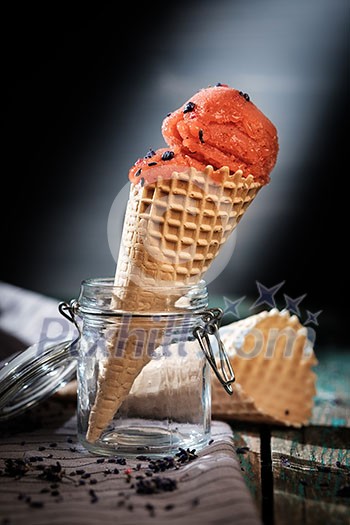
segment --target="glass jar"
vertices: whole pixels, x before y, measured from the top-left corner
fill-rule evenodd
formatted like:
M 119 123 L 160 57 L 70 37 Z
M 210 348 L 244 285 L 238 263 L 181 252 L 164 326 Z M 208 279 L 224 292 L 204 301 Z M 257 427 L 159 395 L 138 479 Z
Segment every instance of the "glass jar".
M 149 292 L 165 299 L 161 311 L 134 312 L 114 310 L 112 298 L 120 295 L 121 290 L 114 286 L 111 279 L 83 281 L 78 301 L 70 306 L 82 323 L 80 340 L 78 346 L 78 438 L 88 450 L 101 454 L 120 453 L 124 455 L 159 454 L 172 453 L 181 448 L 194 447 L 198 449 L 207 444 L 210 438 L 211 402 L 209 364 L 194 333 L 195 329 L 204 325 L 203 314 L 208 305 L 208 293 L 204 282 L 188 287 L 167 287 L 151 288 Z M 108 375 L 108 368 L 114 368 L 115 373 Z M 129 351 L 130 341 L 133 341 L 131 356 Z
M 148 302 L 137 311 L 118 308 L 117 298 L 123 295 L 123 289 L 114 285 L 112 279 L 90 279 L 82 282 L 79 298 L 59 305 L 60 313 L 74 323 L 77 329 L 77 339 L 50 346 L 38 343 L 9 362 L 0 372 L 0 421 L 19 414 L 51 394 L 70 380 L 77 369 L 78 391 L 77 414 L 79 439 L 86 449 L 96 454 L 134 456 L 145 454 L 152 456 L 172 454 L 183 448 L 201 449 L 210 439 L 211 409 L 210 366 L 228 393 L 232 393 L 233 372 L 221 342 L 218 330 L 222 313 L 221 309 L 208 309 L 208 292 L 204 281 L 188 286 L 170 285 L 141 290 L 143 294 L 162 299 L 152 308 Z M 213 351 L 210 336 L 214 336 L 215 346 Z

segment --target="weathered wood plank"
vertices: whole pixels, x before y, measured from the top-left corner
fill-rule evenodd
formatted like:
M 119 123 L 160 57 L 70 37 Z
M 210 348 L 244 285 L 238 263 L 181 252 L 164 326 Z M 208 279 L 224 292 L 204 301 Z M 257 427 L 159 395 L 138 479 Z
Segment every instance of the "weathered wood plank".
M 233 422 L 231 426 L 233 430 L 233 440 L 236 452 L 238 456 L 243 477 L 248 488 L 252 496 L 260 516 L 262 511 L 261 469 L 261 448 L 260 431 L 258 427 L 244 423 Z
M 274 493 L 275 525 L 313 524 L 322 525 L 334 525 L 350 523 L 350 453 L 349 449 L 350 439 L 350 391 L 349 387 L 350 365 L 349 356 L 343 353 L 325 353 L 318 356 L 319 362 L 317 369 L 317 394 L 312 419 L 309 425 L 299 430 L 285 429 L 276 429 L 272 431 L 271 446 L 272 466 L 274 482 Z
M 314 408 L 310 425 L 318 425 L 336 427 L 350 427 L 350 353 L 343 351 L 333 351 L 321 352 L 318 356 L 319 363 L 315 369 L 317 376 L 317 393 L 315 400 Z
M 291 505 L 293 512 L 289 519 L 288 524 L 300 523 L 300 516 L 305 524 L 322 523 L 329 524 L 344 523 L 350 514 L 349 488 L 350 484 L 350 453 L 346 448 L 350 441 L 350 429 L 332 429 L 325 427 L 310 427 L 302 430 L 286 431 L 274 431 L 271 441 L 272 461 L 274 484 L 275 525 L 281 525 L 286 523 L 286 510 Z

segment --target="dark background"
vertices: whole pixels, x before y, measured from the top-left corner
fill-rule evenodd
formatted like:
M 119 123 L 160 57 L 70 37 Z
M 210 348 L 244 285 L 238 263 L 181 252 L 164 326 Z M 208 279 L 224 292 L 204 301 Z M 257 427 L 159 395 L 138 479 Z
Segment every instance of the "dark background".
M 64 7 L 58 4 L 7 7 L 3 14 L 2 74 L 4 139 L 1 200 L 2 206 L 2 281 L 61 299 L 76 298 L 82 278 L 114 275 L 115 263 L 108 246 L 107 221 L 114 198 L 127 182 L 128 167 L 150 148 L 164 147 L 160 126 L 165 115 L 178 107 L 200 88 L 222 82 L 248 93 L 253 101 L 275 124 L 279 132 L 280 154 L 269 185 L 263 189 L 238 228 L 236 249 L 229 264 L 209 287 L 211 296 L 235 299 L 245 295 L 250 305 L 258 298 L 256 280 L 268 287 L 286 281 L 276 297 L 279 307 L 285 306 L 283 293 L 293 298 L 308 294 L 299 306 L 304 320 L 309 312 L 323 312 L 318 316 L 320 337 L 324 342 L 346 343 L 348 265 L 345 253 L 349 234 L 345 223 L 348 169 L 346 160 L 349 88 L 349 6 L 346 0 L 247 1 L 203 0 L 160 5 L 125 5 L 123 15 L 114 3 Z

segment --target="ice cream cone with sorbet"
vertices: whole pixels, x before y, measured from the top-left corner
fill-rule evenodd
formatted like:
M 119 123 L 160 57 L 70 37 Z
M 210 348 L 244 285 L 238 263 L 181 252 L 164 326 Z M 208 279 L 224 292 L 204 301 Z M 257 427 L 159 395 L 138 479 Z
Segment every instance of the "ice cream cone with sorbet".
M 181 295 L 181 286 L 199 282 L 261 188 L 269 182 L 269 177 L 277 159 L 278 145 L 276 128 L 252 102 L 247 95 L 225 85 L 216 85 L 199 91 L 163 121 L 162 132 L 168 147 L 150 151 L 130 168 L 129 177 L 131 184 L 115 278 L 115 293 L 112 300 L 115 307 L 136 313 L 143 312 L 167 311 Z M 135 351 L 135 337 L 125 341 L 122 351 L 111 340 L 110 349 L 99 376 L 94 404 L 90 414 L 86 440 L 93 442 L 99 439 L 128 394 L 136 378 L 151 358 L 147 334 L 150 328 L 136 316 L 131 321 L 130 330 L 141 328 L 147 332 L 142 350 Z M 159 291 L 165 285 L 169 286 L 166 294 Z M 157 342 L 161 343 L 161 331 Z

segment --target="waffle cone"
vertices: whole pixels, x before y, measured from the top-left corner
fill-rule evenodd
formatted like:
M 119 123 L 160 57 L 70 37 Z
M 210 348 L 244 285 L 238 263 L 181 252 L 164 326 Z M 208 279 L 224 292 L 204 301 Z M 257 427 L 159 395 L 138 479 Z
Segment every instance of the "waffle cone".
M 240 170 L 231 176 L 228 167 L 221 168 L 222 181 L 219 185 L 212 178 L 213 168 L 209 165 L 202 173 L 191 167 L 185 172 L 174 172 L 171 178 L 144 185 L 131 185 L 115 278 L 116 293 L 113 297 L 113 308 L 136 312 L 169 312 L 181 294 L 181 286 L 193 284 L 200 280 L 260 189 L 262 184 L 255 182 L 252 175 L 244 178 Z M 139 358 L 135 359 L 135 344 L 132 339 L 125 342 L 122 355 L 116 358 L 115 341 L 110 342 L 110 352 L 99 375 L 95 400 L 90 415 L 86 440 L 93 442 L 97 440 L 127 396 L 135 379 L 151 357 L 148 347 L 149 339 L 147 335 Z M 170 286 L 163 295 L 153 292 L 155 288 Z M 131 321 L 130 329 L 138 329 L 140 320 L 136 318 Z M 156 343 L 161 343 L 161 332 Z M 147 333 L 147 325 L 142 327 Z
M 311 368 L 318 363 L 311 344 L 307 337 L 307 329 L 302 326 L 297 317 L 285 310 L 281 312 L 276 309 L 272 309 L 228 325 L 223 332 L 222 339 L 236 376 L 236 381 L 233 386 L 234 392 L 232 396 L 226 396 L 219 382 L 214 377 L 212 384 L 212 412 L 215 417 L 259 422 L 274 423 L 298 427 L 307 423 L 311 416 L 316 388 L 316 376 Z

